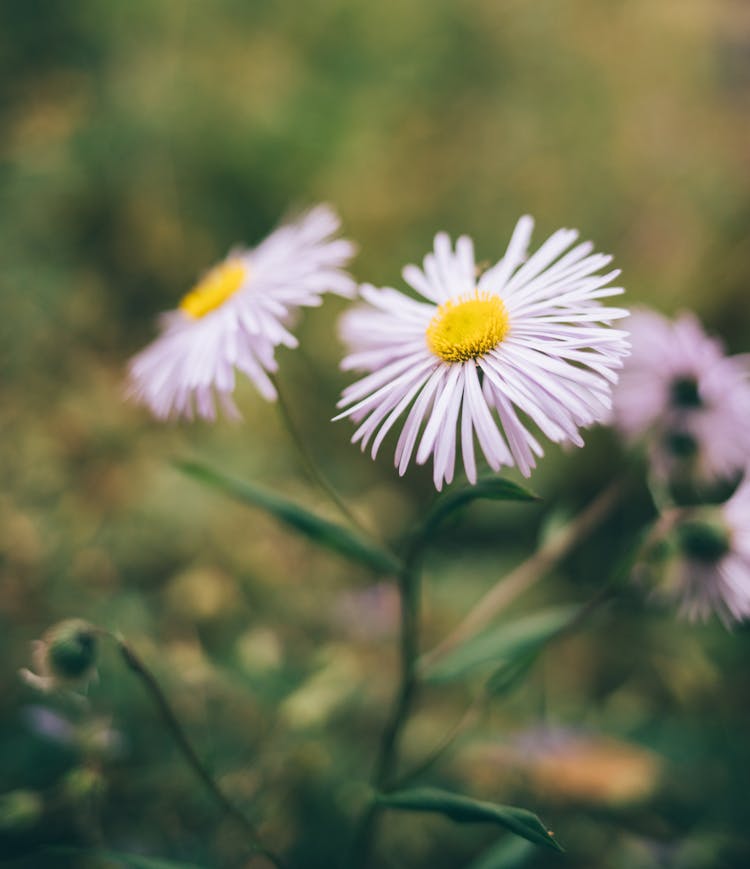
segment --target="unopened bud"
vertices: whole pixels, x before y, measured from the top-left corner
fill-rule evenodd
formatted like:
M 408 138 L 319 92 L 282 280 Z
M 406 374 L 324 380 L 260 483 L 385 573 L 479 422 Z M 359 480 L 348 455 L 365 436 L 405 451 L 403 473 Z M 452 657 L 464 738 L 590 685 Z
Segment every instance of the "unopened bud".
M 44 640 L 47 644 L 48 664 L 51 674 L 61 679 L 77 681 L 90 675 L 96 663 L 97 651 L 97 641 L 95 629 L 85 621 L 77 619 L 63 621 L 49 630 Z
M 681 523 L 677 526 L 676 531 L 678 546 L 687 558 L 711 564 L 716 563 L 730 550 L 730 538 L 728 530 L 722 525 L 714 522 L 689 520 Z
M 88 682 L 95 674 L 95 667 L 97 655 L 97 629 L 82 619 L 70 619 L 61 622 L 50 628 L 41 639 L 33 644 L 32 659 L 35 671 L 22 670 L 21 675 L 29 683 L 42 690 L 51 690 L 62 687 L 73 687 Z
M 669 431 L 664 438 L 664 444 L 669 454 L 678 459 L 690 459 L 697 455 L 699 445 L 697 440 L 692 434 L 682 431 Z

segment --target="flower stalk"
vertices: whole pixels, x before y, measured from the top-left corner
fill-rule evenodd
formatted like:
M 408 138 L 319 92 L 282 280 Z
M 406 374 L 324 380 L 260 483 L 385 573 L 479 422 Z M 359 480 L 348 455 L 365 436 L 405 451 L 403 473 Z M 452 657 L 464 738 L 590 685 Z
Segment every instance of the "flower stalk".
M 275 375 L 271 374 L 270 378 L 276 390 L 278 407 L 284 425 L 297 451 L 303 466 L 310 477 L 328 497 L 347 521 L 368 537 L 372 536 L 370 531 L 355 514 L 335 488 L 319 468 L 311 454 L 304 439 L 300 434 L 278 379 Z
M 355 832 L 350 858 L 350 865 L 359 869 L 366 869 L 375 839 L 382 807 L 375 802 L 375 796 L 394 787 L 402 733 L 412 711 L 418 688 L 418 673 L 417 664 L 419 653 L 421 586 L 421 562 L 424 539 L 418 535 L 412 541 L 404 561 L 404 567 L 397 577 L 401 604 L 400 638 L 400 670 L 399 683 L 392 707 L 382 735 L 371 781 L 374 795 Z
M 549 570 L 602 523 L 618 503 L 625 489 L 625 479 L 617 479 L 601 491 L 580 514 L 539 548 L 534 554 L 495 584 L 474 606 L 459 624 L 435 647 L 419 659 L 419 671 L 427 670 L 444 656 L 481 631 L 515 599 L 538 582 Z
M 254 853 L 264 856 L 278 869 L 284 869 L 284 864 L 279 856 L 261 844 L 259 835 L 254 825 L 246 816 L 224 793 L 212 775 L 201 760 L 191 743 L 175 712 L 155 677 L 131 646 L 121 637 L 107 632 L 103 632 L 113 639 L 126 666 L 138 677 L 150 696 L 164 723 L 187 764 L 225 814 L 232 819 L 239 828 L 243 830 Z

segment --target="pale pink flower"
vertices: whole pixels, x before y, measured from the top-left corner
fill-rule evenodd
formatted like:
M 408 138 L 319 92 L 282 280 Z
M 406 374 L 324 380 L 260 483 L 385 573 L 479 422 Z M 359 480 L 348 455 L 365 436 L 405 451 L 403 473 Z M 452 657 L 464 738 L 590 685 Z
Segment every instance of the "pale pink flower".
M 750 480 L 746 479 L 727 502 L 719 508 L 703 508 L 675 525 L 675 532 L 679 555 L 668 564 L 664 580 L 657 590 L 657 594 L 679 601 L 680 614 L 692 621 L 707 619 L 711 613 L 716 613 L 726 625 L 750 618 Z
M 350 351 L 341 368 L 371 373 L 345 390 L 339 406 L 360 425 L 352 438 L 365 449 L 371 441 L 373 459 L 389 430 L 406 414 L 396 448 L 395 464 L 403 475 L 415 450 L 418 465 L 432 457 L 436 489 L 453 480 L 459 436 L 464 470 L 472 484 L 477 478 L 475 439 L 492 470 L 515 464 L 526 477 L 544 451 L 526 421 L 528 417 L 551 441 L 583 445 L 579 429 L 602 420 L 609 413 L 611 385 L 627 351 L 626 333 L 610 327 L 612 321 L 628 315 L 624 309 L 603 306 L 598 299 L 623 292 L 621 288 L 608 285 L 619 272 L 599 273 L 612 258 L 595 252 L 589 241 L 569 249 L 579 234 L 573 230 L 558 230 L 527 260 L 533 221 L 529 216 L 520 218 L 503 259 L 478 276 L 471 238 L 460 236 L 454 250 L 447 235 L 440 232 L 421 269 L 409 264 L 402 275 L 421 298 L 415 299 L 394 289 L 363 285 L 359 291 L 366 304 L 349 311 L 342 320 L 341 334 Z
M 296 348 L 298 342 L 289 328 L 291 318 L 300 307 L 320 305 L 323 294 L 329 291 L 350 298 L 356 289 L 353 280 L 342 270 L 355 251 L 351 242 L 334 237 L 340 225 L 337 215 L 328 206 L 317 206 L 294 222 L 279 227 L 253 250 L 235 249 L 222 262 L 212 268 L 182 300 L 177 310 L 162 315 L 160 337 L 130 361 L 128 394 L 148 407 L 159 418 L 199 416 L 211 420 L 216 417 L 216 398 L 228 416 L 239 416 L 232 396 L 235 386 L 235 370 L 247 374 L 263 397 L 274 401 L 277 392 L 267 373 L 278 370 L 274 352 L 278 344 Z
M 689 463 L 703 479 L 728 478 L 745 468 L 750 458 L 750 356 L 726 357 L 720 342 L 706 335 L 696 317 L 687 312 L 672 321 L 653 311 L 641 310 L 633 313 L 630 323 L 632 354 L 625 364 L 614 394 L 614 419 L 616 427 L 630 440 L 647 437 L 656 469 L 663 477 Z

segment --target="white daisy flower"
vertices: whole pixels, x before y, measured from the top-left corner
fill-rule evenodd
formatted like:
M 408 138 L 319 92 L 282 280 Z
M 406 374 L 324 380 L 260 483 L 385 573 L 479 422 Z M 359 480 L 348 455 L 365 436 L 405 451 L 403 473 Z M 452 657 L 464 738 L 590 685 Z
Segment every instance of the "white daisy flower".
M 473 484 L 477 478 L 475 439 L 492 470 L 515 464 L 526 477 L 543 451 L 525 418 L 530 419 L 552 441 L 583 445 L 578 429 L 604 419 L 609 411 L 611 384 L 626 352 L 626 333 L 610 327 L 611 321 L 628 315 L 626 310 L 601 306 L 599 298 L 622 293 L 622 288 L 607 286 L 619 272 L 598 273 L 612 258 L 594 253 L 590 241 L 568 250 L 579 234 L 573 230 L 558 230 L 527 260 L 533 221 L 528 215 L 519 220 L 504 257 L 478 277 L 472 241 L 460 236 L 453 251 L 448 235 L 439 232 L 421 270 L 412 264 L 403 269 L 403 278 L 422 298 L 418 301 L 392 288 L 361 287 L 361 296 L 369 304 L 349 311 L 342 320 L 342 337 L 352 352 L 342 361 L 342 369 L 372 372 L 346 389 L 338 407 L 360 424 L 352 439 L 365 449 L 371 440 L 373 459 L 388 432 L 403 414 L 407 414 L 396 447 L 395 464 L 403 475 L 415 450 L 419 465 L 433 455 L 435 488 L 453 480 L 459 428 L 464 471 Z
M 233 249 L 224 261 L 213 267 L 181 301 L 177 310 L 161 315 L 161 335 L 129 363 L 129 395 L 149 407 L 158 418 L 199 416 L 210 420 L 216 417 L 215 397 L 229 416 L 239 415 L 231 395 L 235 386 L 235 369 L 247 375 L 266 399 L 274 400 L 277 393 L 267 373 L 278 370 L 274 354 L 276 346 L 297 347 L 297 340 L 289 330 L 290 318 L 300 306 L 318 306 L 327 291 L 351 298 L 356 288 L 353 280 L 342 270 L 355 251 L 352 242 L 333 237 L 339 227 L 339 218 L 328 206 L 316 206 L 296 221 L 279 227 L 253 250 Z
M 655 470 L 664 477 L 686 466 L 692 466 L 703 479 L 728 478 L 744 469 L 750 459 L 750 362 L 749 356 L 726 357 L 720 342 L 706 335 L 696 317 L 686 312 L 673 322 L 652 311 L 635 311 L 630 322 L 632 354 L 625 364 L 614 397 L 614 418 L 616 427 L 631 441 L 648 435 Z
M 691 512 L 674 527 L 679 555 L 668 564 L 664 581 L 657 592 L 663 596 L 678 600 L 680 614 L 692 621 L 707 619 L 713 611 L 727 625 L 750 617 L 750 480 L 746 480 L 723 506 Z

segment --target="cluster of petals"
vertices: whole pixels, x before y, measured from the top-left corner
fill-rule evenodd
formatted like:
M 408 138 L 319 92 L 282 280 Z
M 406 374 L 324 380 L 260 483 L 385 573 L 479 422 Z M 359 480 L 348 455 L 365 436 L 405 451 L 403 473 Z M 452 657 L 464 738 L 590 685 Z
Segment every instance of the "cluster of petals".
M 750 356 L 727 357 L 720 342 L 706 335 L 696 317 L 689 313 L 682 314 L 674 322 L 651 310 L 634 311 L 629 323 L 632 352 L 623 369 L 615 394 L 614 423 L 629 440 L 650 437 L 655 470 L 669 474 L 677 461 L 670 444 L 688 443 L 698 476 L 706 479 L 728 478 L 745 468 L 750 458 Z
M 628 348 L 626 332 L 612 327 L 612 322 L 628 315 L 626 310 L 602 305 L 600 299 L 623 292 L 610 284 L 619 271 L 602 272 L 612 257 L 594 252 L 591 242 L 575 244 L 579 233 L 565 228 L 553 234 L 531 257 L 527 253 L 534 221 L 526 215 L 518 221 L 503 258 L 479 275 L 471 239 L 462 235 L 453 247 L 446 233 L 439 233 L 421 269 L 411 264 L 403 270 L 403 278 L 418 295 L 416 299 L 395 289 L 363 285 L 359 292 L 365 304 L 352 309 L 342 318 L 341 335 L 349 350 L 341 368 L 368 373 L 345 390 L 338 406 L 359 425 L 352 439 L 375 456 L 388 432 L 405 415 L 396 447 L 395 465 L 403 475 L 415 452 L 418 465 L 433 457 L 433 478 L 437 490 L 454 478 L 459 440 L 464 471 L 470 482 L 477 481 L 476 442 L 491 469 L 515 465 L 527 477 L 544 450 L 529 426 L 529 420 L 552 442 L 583 445 L 579 429 L 606 419 L 611 411 L 611 389 Z M 426 336 L 446 306 L 462 304 L 466 299 L 499 300 L 508 324 L 497 344 L 468 359 L 448 360 L 435 353 Z
M 669 596 L 679 600 L 679 613 L 691 621 L 706 621 L 713 612 L 728 626 L 732 623 L 750 618 L 750 479 L 745 479 L 733 495 L 718 511 L 727 539 L 726 551 L 716 560 L 697 558 L 684 555 L 671 566 L 670 574 L 665 584 Z
M 274 231 L 254 249 L 234 249 L 207 277 L 226 267 L 242 277 L 236 288 L 219 303 L 197 317 L 182 307 L 162 315 L 160 336 L 130 361 L 128 395 L 145 405 L 160 419 L 176 417 L 215 419 L 217 402 L 229 417 L 239 416 L 232 397 L 237 370 L 248 376 L 265 399 L 274 400 L 277 394 L 269 374 L 278 370 L 274 352 L 278 346 L 297 347 L 297 340 L 288 327 L 299 307 L 319 305 L 326 291 L 351 298 L 356 289 L 353 281 L 343 270 L 355 251 L 352 242 L 336 237 L 340 220 L 330 206 L 320 205 Z

